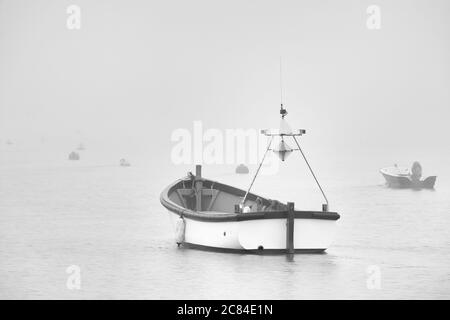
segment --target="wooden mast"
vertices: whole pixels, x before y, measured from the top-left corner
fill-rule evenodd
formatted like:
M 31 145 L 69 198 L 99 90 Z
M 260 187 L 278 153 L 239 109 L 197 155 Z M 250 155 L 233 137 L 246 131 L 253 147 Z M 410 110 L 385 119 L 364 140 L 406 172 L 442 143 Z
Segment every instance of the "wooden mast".
M 201 175 L 201 165 L 196 165 L 196 171 L 194 183 L 195 183 L 196 203 L 196 211 L 202 211 L 202 197 L 203 181 Z

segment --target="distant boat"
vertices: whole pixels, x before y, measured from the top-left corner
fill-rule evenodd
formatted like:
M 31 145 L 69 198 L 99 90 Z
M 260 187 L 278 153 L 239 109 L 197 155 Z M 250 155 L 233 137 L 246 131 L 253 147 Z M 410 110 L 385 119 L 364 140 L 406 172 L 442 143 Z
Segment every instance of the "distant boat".
M 240 164 L 240 165 L 236 167 L 235 172 L 235 173 L 240 174 L 248 174 L 249 172 L 249 171 L 248 167 L 243 164 Z
M 411 168 L 394 165 L 394 166 L 381 169 L 380 172 L 385 179 L 388 186 L 392 188 L 410 188 L 419 189 L 423 188 L 430 189 L 434 188 L 435 183 L 437 176 L 430 176 L 421 181 L 422 172 L 422 168 L 419 162 L 414 162 Z
M 68 157 L 69 160 L 80 160 L 80 158 L 79 154 L 73 151 L 73 152 L 70 153 Z
M 119 163 L 121 165 L 119 166 L 128 167 L 132 165 L 126 160 L 122 158 Z
M 80 143 L 77 148 L 77 150 L 81 151 L 85 150 L 85 148 L 83 144 L 81 143 Z

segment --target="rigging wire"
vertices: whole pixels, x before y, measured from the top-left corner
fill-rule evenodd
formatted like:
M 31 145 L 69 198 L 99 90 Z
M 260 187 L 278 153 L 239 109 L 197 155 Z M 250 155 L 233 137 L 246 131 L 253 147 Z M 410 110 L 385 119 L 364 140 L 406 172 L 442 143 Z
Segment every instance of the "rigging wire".
M 272 136 L 268 144 L 267 148 L 259 165 L 256 172 L 248 189 L 247 190 L 245 195 L 241 203 L 242 207 L 242 210 L 245 203 L 245 202 L 250 191 L 253 185 L 258 174 L 263 163 L 267 153 L 270 149 L 273 139 L 273 136 Z
M 312 169 L 308 161 L 299 144 L 295 136 L 292 136 L 298 147 L 298 148 L 302 155 L 310 171 L 324 198 L 326 202 L 327 206 L 329 205 L 328 200 L 321 186 Z

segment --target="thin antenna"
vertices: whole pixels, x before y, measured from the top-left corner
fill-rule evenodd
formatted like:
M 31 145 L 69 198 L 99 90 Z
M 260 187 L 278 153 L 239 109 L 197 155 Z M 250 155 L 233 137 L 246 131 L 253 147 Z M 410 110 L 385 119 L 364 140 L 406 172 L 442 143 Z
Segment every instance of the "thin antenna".
M 285 108 L 284 110 L 283 103 L 283 93 L 282 76 L 282 58 L 280 55 L 280 104 L 281 108 L 280 109 L 280 113 L 282 117 L 283 120 L 286 115 L 287 115 L 287 112 Z
M 280 66 L 279 64 L 280 70 L 279 69 L 280 73 L 280 103 L 282 109 L 283 107 L 283 95 L 282 78 L 282 58 L 280 55 Z

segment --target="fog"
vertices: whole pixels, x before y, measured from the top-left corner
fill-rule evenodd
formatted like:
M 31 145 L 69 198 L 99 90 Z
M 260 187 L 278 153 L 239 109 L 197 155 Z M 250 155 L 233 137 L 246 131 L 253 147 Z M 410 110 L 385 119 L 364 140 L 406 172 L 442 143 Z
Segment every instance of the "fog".
M 1 0 L 0 5 L 0 143 L 8 139 L 25 143 L 39 139 L 99 141 L 112 145 L 120 139 L 168 151 L 171 146 L 171 132 L 178 128 L 192 129 L 193 121 L 201 119 L 204 128 L 262 128 L 277 125 L 280 99 L 279 61 L 282 56 L 284 103 L 289 112 L 288 119 L 292 126 L 307 129 L 308 147 L 335 150 L 380 150 L 384 148 L 442 152 L 442 141 L 450 137 L 446 129 L 450 113 L 450 3 L 446 1 L 376 1 L 381 10 L 381 30 L 369 30 L 366 25 L 368 17 L 366 10 L 373 1 L 198 1 L 81 1 L 33 1 Z M 81 30 L 67 29 L 67 7 L 74 4 L 81 8 Z

